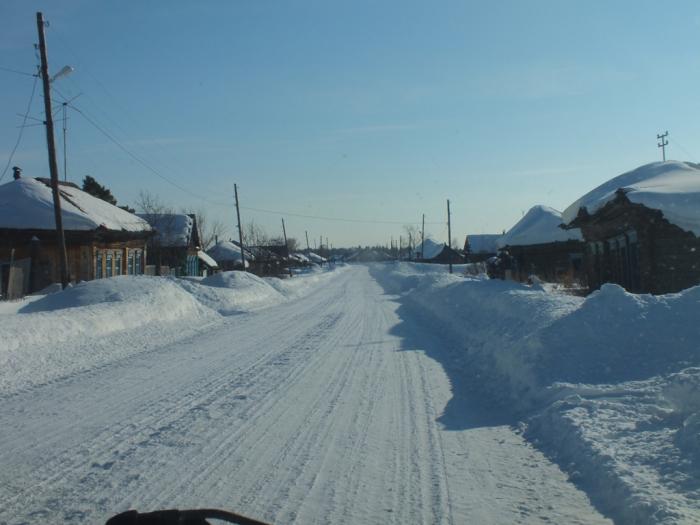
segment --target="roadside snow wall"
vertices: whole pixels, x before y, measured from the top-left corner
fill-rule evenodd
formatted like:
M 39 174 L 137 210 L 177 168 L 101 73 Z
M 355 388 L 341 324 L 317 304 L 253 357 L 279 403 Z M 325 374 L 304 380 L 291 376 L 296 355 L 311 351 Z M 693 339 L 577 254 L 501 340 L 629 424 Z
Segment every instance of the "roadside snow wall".
M 402 263 L 390 265 L 375 265 L 371 271 L 388 293 L 397 294 L 399 302 L 426 320 L 426 326 L 438 327 L 454 341 L 459 353 L 449 365 L 469 377 L 490 402 L 509 407 L 528 422 L 527 436 L 553 457 L 590 496 L 599 509 L 623 523 L 679 523 L 700 522 L 700 322 L 700 287 L 665 296 L 635 295 L 611 284 L 583 299 L 513 282 L 421 271 L 416 265 Z

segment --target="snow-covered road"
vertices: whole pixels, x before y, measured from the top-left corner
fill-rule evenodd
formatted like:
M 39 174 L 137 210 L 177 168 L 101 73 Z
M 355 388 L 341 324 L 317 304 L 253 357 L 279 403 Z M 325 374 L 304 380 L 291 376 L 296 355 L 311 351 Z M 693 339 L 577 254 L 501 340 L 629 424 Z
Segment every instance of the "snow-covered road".
M 305 297 L 249 314 L 235 315 L 194 336 L 0 399 L 0 523 L 97 523 L 126 508 L 222 507 L 275 523 L 608 523 L 561 471 L 495 415 L 484 416 L 477 399 L 465 399 L 459 425 L 448 426 L 439 417 L 453 394 L 442 365 L 425 354 L 426 344 L 433 350 L 451 345 L 419 318 L 398 317 L 399 304 L 372 278 L 365 267 L 354 267 L 325 282 Z

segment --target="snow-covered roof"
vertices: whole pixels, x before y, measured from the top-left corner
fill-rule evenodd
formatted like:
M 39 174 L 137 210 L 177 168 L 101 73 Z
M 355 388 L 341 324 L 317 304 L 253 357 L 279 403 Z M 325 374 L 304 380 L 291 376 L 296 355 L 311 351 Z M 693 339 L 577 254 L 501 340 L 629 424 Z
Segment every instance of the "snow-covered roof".
M 423 244 L 423 259 L 431 259 L 435 257 L 441 253 L 444 248 L 446 244 L 444 243 L 439 243 L 429 238 L 425 238 Z M 415 248 L 417 253 L 421 253 L 421 243 L 418 243 Z
M 164 247 L 188 247 L 194 226 L 194 221 L 193 217 L 187 214 L 151 214 L 146 213 L 137 215 L 148 222 L 156 232 L 155 239 L 156 243 Z
M 313 262 L 319 264 L 323 263 L 327 261 L 327 259 L 313 252 L 308 252 L 307 257 Z
M 529 210 L 512 228 L 499 238 L 497 242 L 499 247 L 544 244 L 574 240 L 582 240 L 582 235 L 579 228 L 566 230 L 560 227 L 562 223 L 562 213 L 548 206 L 536 205 Z
M 212 257 L 217 263 L 221 263 L 229 261 L 240 262 L 241 258 L 241 251 L 239 246 L 229 241 L 219 241 L 207 251 L 208 255 Z M 246 262 L 254 260 L 254 257 L 245 249 L 245 256 Z
M 218 263 L 211 257 L 203 251 L 199 250 L 197 253 L 198 258 L 204 262 L 205 264 L 211 268 L 216 268 L 218 267 Z
M 50 187 L 42 181 L 28 177 L 23 177 L 0 186 L 0 228 L 50 230 L 55 229 L 55 222 L 52 191 Z M 145 232 L 151 231 L 150 225 L 144 220 L 131 213 L 82 191 L 73 185 L 61 184 L 59 188 L 61 199 L 61 209 L 64 229 L 70 231 L 87 231 L 102 228 L 114 231 Z
M 585 208 L 589 214 L 593 214 L 607 203 L 614 199 L 617 191 L 622 190 L 631 202 L 641 204 L 649 208 L 660 210 L 668 221 L 696 235 L 700 235 L 700 170 L 687 163 L 676 161 L 650 163 L 616 177 L 599 186 L 576 201 L 563 212 L 562 219 L 567 224 L 573 221 L 581 208 Z
M 502 234 L 475 234 L 467 236 L 467 241 L 469 245 L 469 249 L 472 254 L 487 253 L 496 253 L 498 248 L 497 242 L 501 235 Z
M 298 252 L 291 254 L 291 257 L 295 258 L 300 261 L 303 262 L 311 262 L 309 261 L 311 260 L 302 253 Z

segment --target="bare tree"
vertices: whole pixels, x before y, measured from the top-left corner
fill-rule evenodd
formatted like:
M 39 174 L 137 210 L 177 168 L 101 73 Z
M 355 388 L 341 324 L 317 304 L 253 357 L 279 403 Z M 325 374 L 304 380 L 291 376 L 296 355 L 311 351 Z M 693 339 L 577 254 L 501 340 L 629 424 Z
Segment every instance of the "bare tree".
M 204 209 L 200 208 L 196 210 L 188 210 L 183 213 L 194 214 L 198 228 L 201 247 L 205 251 L 212 246 L 218 237 L 224 237 L 228 230 L 223 222 L 217 219 L 210 219 L 207 213 Z
M 270 240 L 270 238 L 264 228 L 257 224 L 252 220 L 244 225 L 243 230 L 243 241 L 246 246 L 262 246 L 268 244 Z
M 288 237 L 287 240 L 287 245 L 290 252 L 295 252 L 299 251 L 299 244 L 297 239 L 292 237 Z

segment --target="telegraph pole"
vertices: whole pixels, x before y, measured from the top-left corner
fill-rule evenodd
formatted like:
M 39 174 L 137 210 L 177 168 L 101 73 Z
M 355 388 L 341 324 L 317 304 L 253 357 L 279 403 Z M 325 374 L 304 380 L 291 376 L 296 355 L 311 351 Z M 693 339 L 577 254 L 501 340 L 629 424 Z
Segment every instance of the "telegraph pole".
M 661 148 L 662 150 L 662 157 L 663 161 L 666 161 L 665 147 L 669 144 L 667 138 L 669 134 L 667 130 L 665 133 L 661 134 L 657 134 L 657 139 L 661 141 L 657 143 L 657 147 Z
M 423 254 L 424 248 L 424 239 L 425 219 L 425 214 L 422 214 L 422 219 L 421 240 L 421 259 L 425 258 L 424 257 L 424 252 Z
M 307 248 L 307 252 L 310 252 L 310 246 L 309 242 L 308 231 L 305 231 L 306 240 Z
M 237 188 L 237 184 L 234 184 L 234 192 L 236 209 L 238 225 L 239 238 L 239 242 L 241 253 L 241 260 L 244 272 L 246 271 L 243 240 L 241 220 L 240 217 L 239 202 Z
M 288 260 L 290 260 L 290 257 L 287 238 L 285 225 L 284 218 L 281 219 L 282 223 L 283 234 L 285 246 L 287 253 Z M 289 267 L 289 273 L 290 277 L 292 277 L 292 273 L 291 264 Z
M 54 130 L 51 105 L 50 90 L 50 80 L 48 72 L 48 63 L 44 29 L 45 25 L 42 13 L 38 11 L 36 15 L 39 40 L 39 48 L 41 60 L 41 76 L 43 85 L 47 142 L 51 183 L 54 206 L 55 223 L 59 247 L 60 268 L 62 288 L 66 288 L 69 283 L 69 279 L 65 235 L 63 227 L 60 198 L 58 171 L 55 147 Z
M 448 198 L 447 203 L 447 209 L 448 237 L 448 247 L 451 248 L 451 221 L 450 206 L 450 202 Z M 451 259 L 451 255 L 450 254 L 449 265 L 449 273 L 452 274 L 453 272 Z

